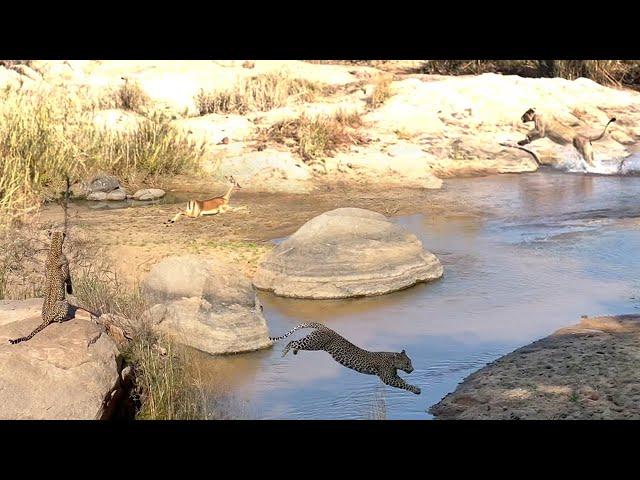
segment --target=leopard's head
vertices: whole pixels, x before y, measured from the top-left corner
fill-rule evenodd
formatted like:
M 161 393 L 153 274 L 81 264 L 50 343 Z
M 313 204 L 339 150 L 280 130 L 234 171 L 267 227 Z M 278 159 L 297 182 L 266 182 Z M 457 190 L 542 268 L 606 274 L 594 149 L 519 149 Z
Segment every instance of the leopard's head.
M 395 353 L 393 358 L 394 368 L 400 369 L 407 373 L 411 373 L 414 369 L 411 362 L 404 349 L 399 353 Z
M 47 230 L 47 234 L 51 240 L 51 249 L 57 252 L 62 252 L 62 244 L 66 236 L 66 233 L 56 230 Z
M 534 109 L 535 108 L 530 108 L 522 115 L 521 119 L 523 123 L 534 121 L 536 113 Z

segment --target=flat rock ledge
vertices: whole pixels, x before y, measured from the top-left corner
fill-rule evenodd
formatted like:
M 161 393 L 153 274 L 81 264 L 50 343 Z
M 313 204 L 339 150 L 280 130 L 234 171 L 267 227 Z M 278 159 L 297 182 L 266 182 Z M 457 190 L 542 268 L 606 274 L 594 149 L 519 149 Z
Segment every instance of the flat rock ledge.
M 443 276 L 443 268 L 437 257 L 424 249 L 419 239 L 381 214 L 368 210 L 356 208 L 339 208 L 322 214 L 309 221 L 262 259 L 253 280 L 254 286 L 259 289 L 271 291 L 280 296 L 297 298 L 330 299 L 379 295 L 411 287 L 417 283 L 435 280 Z
M 153 267 L 142 284 L 153 306 L 147 311 L 148 318 L 155 329 L 182 344 L 212 354 L 227 354 L 251 351 L 270 347 L 269 333 L 259 300 L 250 281 L 233 265 L 217 259 L 193 255 L 167 257 Z
M 117 403 L 122 396 L 122 380 L 120 376 L 120 358 L 115 344 L 102 327 L 93 322 L 87 313 L 78 311 L 73 319 L 65 322 L 52 324 L 28 341 L 13 345 L 7 341 L 11 338 L 27 335 L 41 322 L 42 299 L 31 299 L 22 301 L 0 301 L 0 419 L 82 419 L 87 420 L 111 418 Z
M 430 408 L 429 412 L 439 419 L 640 419 L 640 377 L 637 372 L 640 365 L 640 316 L 627 315 L 614 317 L 583 317 L 579 324 L 559 330 L 547 337 L 532 343 L 498 359 L 466 378 L 455 391 Z

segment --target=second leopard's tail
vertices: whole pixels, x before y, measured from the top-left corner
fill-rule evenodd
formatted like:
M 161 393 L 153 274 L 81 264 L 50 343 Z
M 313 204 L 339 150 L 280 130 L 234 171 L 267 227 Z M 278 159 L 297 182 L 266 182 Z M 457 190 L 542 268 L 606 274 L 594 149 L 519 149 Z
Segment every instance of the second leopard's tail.
M 29 335 L 22 337 L 14 339 L 9 339 L 10 344 L 16 344 L 25 341 L 27 341 L 34 337 L 35 335 L 41 331 L 51 323 L 50 321 L 45 321 L 42 323 L 32 331 Z
M 277 337 L 268 337 L 272 341 L 278 341 L 283 339 L 287 337 L 296 331 L 300 329 L 310 328 L 321 329 L 325 329 L 329 328 L 319 323 L 312 322 L 310 323 L 299 324 L 295 327 L 285 334 L 281 336 Z

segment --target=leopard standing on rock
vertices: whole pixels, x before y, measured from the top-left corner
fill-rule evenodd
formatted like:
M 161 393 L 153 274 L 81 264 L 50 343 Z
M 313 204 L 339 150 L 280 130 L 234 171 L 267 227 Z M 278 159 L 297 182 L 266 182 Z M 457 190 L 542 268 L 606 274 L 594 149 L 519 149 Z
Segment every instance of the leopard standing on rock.
M 65 235 L 62 231 L 49 232 L 51 240 L 51 244 L 45 265 L 45 285 L 44 300 L 42 308 L 42 323 L 27 336 L 9 340 L 12 345 L 21 342 L 29 340 L 48 325 L 54 322 L 62 322 L 67 318 L 69 310 L 69 305 L 66 299 L 66 293 L 72 294 L 72 287 L 68 261 L 62 250 Z
M 327 352 L 339 363 L 346 367 L 361 373 L 379 376 L 383 383 L 393 387 L 404 389 L 416 394 L 421 394 L 420 388 L 408 384 L 396 374 L 398 369 L 411 373 L 414 369 L 409 358 L 403 349 L 401 353 L 391 352 L 373 352 L 362 349 L 353 344 L 337 333 L 324 325 L 317 323 L 306 323 L 297 326 L 283 336 L 270 338 L 273 342 L 286 338 L 298 329 L 309 328 L 316 330 L 299 340 L 290 341 L 283 350 L 283 358 L 291 348 L 295 356 L 299 350 L 317 351 L 322 350 Z

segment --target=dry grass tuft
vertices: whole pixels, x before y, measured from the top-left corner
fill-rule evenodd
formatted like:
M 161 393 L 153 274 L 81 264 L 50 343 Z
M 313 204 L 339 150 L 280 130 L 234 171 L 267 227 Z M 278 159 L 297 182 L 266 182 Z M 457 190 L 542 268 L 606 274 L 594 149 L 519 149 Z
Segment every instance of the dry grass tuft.
M 68 96 L 45 93 L 29 94 L 7 93 L 0 103 L 0 202 L 0 227 L 25 218 L 39 208 L 44 201 L 59 197 L 64 190 L 64 179 L 67 174 L 74 180 L 86 178 L 99 171 L 115 174 L 127 183 L 154 181 L 161 177 L 181 173 L 195 167 L 203 151 L 191 143 L 169 123 L 168 118 L 158 115 L 147 118 L 132 132 L 119 134 L 110 133 L 94 127 L 86 109 L 95 107 L 80 103 Z
M 126 184 L 140 185 L 146 183 L 156 183 L 162 177 L 179 174 L 196 168 L 203 153 L 203 146 L 197 147 L 171 125 L 167 117 L 156 115 L 142 121 L 135 130 L 125 133 L 114 133 L 98 130 L 90 130 L 86 136 L 85 159 L 86 157 L 85 172 L 105 171 L 114 174 Z
M 116 108 L 142 113 L 143 113 L 145 108 L 150 102 L 149 98 L 137 82 L 125 80 L 123 84 L 113 92 L 111 94 L 114 103 Z
M 206 403 L 200 381 L 194 370 L 190 368 L 179 348 L 171 341 L 165 337 L 156 335 L 149 329 L 144 334 L 140 334 L 123 349 L 123 356 L 128 363 L 134 366 L 135 377 L 134 400 L 139 406 L 136 418 L 148 420 L 195 420 L 208 418 Z
M 333 155 L 340 149 L 352 145 L 362 144 L 368 140 L 356 130 L 363 124 L 359 113 L 353 112 L 338 111 L 333 115 L 310 117 L 303 115 L 295 119 L 281 121 L 261 131 L 259 135 L 259 141 L 274 141 L 278 143 L 293 145 L 304 160 L 308 162 L 319 160 Z
M 254 111 L 265 111 L 284 106 L 290 101 L 307 102 L 312 101 L 322 90 L 322 85 L 303 79 L 292 78 L 284 71 L 270 73 L 261 74 L 241 79 L 231 89 L 211 92 L 200 91 L 195 100 L 200 115 L 215 113 L 224 114 L 232 113 L 237 114 L 244 114 Z

